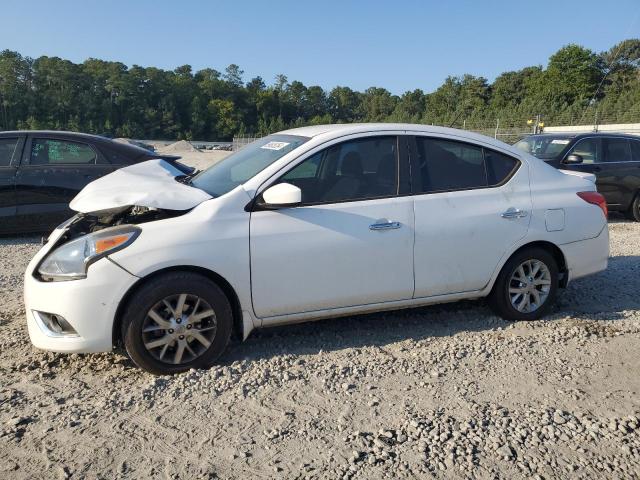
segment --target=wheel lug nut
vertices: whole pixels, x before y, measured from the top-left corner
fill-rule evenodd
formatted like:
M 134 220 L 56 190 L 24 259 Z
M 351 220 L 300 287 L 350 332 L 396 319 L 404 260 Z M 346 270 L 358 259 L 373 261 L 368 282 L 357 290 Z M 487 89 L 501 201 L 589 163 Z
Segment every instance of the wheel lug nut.
M 170 334 L 174 333 L 174 330 L 173 329 L 169 329 L 168 331 Z
M 177 323 L 181 323 L 182 321 L 183 320 L 179 318 L 177 319 L 176 320 Z
M 192 325 L 191 324 L 187 324 L 186 328 L 189 329 L 193 328 L 192 327 Z
M 181 340 L 183 340 L 185 338 L 184 335 L 180 335 L 179 338 Z

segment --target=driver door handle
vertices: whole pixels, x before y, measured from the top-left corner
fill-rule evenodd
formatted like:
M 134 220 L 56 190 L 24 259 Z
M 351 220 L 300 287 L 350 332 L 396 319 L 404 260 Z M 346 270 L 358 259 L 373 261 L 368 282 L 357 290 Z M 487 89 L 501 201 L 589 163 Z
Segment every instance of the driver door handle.
M 374 223 L 369 226 L 369 229 L 375 231 L 381 230 L 398 229 L 401 227 L 401 223 L 396 221 L 392 221 L 385 219 L 380 219 Z

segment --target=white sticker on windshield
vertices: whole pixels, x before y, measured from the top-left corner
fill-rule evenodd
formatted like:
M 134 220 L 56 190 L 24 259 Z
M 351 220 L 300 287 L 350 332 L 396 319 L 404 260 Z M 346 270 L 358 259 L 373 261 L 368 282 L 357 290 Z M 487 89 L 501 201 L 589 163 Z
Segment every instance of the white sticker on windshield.
M 553 144 L 562 144 L 564 145 L 569 143 L 571 141 L 567 139 L 554 139 L 550 142 Z
M 287 142 L 283 142 L 271 141 L 261 147 L 263 149 L 276 150 L 280 150 L 290 144 Z

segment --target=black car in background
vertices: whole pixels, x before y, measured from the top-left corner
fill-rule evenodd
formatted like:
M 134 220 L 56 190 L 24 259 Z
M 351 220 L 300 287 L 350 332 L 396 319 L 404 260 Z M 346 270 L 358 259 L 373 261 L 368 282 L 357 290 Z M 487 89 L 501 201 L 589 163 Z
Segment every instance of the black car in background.
M 598 191 L 606 198 L 609 210 L 623 212 L 631 219 L 640 221 L 640 136 L 609 133 L 586 133 L 584 134 L 547 134 L 531 135 L 516 143 L 515 146 L 543 160 L 556 168 L 592 173 L 596 175 Z
M 180 157 L 160 155 L 137 146 L 118 142 L 99 136 L 78 133 L 49 131 L 0 132 L 0 234 L 31 232 L 44 232 L 50 230 L 72 215 L 68 205 L 71 199 L 88 183 L 119 168 L 152 159 L 161 158 L 168 161 L 185 173 L 190 173 L 192 169 L 177 162 Z

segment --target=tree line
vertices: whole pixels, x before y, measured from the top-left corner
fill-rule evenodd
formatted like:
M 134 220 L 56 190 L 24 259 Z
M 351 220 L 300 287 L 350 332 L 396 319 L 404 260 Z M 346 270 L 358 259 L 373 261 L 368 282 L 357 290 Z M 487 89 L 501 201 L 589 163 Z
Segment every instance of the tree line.
M 489 126 L 499 119 L 503 125 L 524 125 L 527 119 L 540 114 L 547 124 L 591 123 L 597 115 L 615 123 L 640 122 L 640 39 L 628 39 L 598 54 L 579 45 L 567 45 L 551 56 L 546 66 L 533 66 L 500 74 L 491 84 L 485 77 L 469 75 L 449 77 L 431 94 L 418 89 L 395 96 L 384 88 L 372 87 L 361 92 L 340 85 L 329 91 L 278 75 L 269 86 L 260 75 L 245 82 L 241 68 L 233 63 L 223 73 L 209 67 L 195 72 L 188 64 L 170 71 L 91 58 L 80 64 L 56 57 L 29 58 L 10 50 L 0 51 L 0 130 L 23 129 L 62 129 L 129 138 L 227 140 L 235 135 L 252 134 L 263 135 L 289 127 L 313 124 L 352 122 L 405 122 L 457 126 Z

